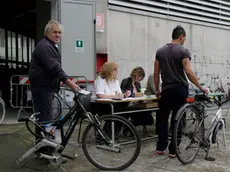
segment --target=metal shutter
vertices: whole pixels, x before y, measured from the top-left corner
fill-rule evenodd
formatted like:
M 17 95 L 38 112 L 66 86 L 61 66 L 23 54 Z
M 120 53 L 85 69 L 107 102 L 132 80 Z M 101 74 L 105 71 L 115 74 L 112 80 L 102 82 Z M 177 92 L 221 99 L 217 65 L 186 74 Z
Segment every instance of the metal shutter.
M 108 0 L 110 6 L 111 5 L 112 5 L 124 7 L 150 12 L 167 16 L 179 17 L 180 18 L 210 23 L 230 27 L 230 0 Z

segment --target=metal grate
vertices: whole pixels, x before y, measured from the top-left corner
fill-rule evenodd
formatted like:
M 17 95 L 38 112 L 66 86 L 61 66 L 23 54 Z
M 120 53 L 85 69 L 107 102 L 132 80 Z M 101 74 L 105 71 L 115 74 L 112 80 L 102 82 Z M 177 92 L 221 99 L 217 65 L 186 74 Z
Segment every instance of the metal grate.
M 177 17 L 192 20 L 220 25 L 230 27 L 230 0 L 108 0 L 109 4 L 112 5 L 124 7 L 134 9 L 150 12 L 163 15 Z

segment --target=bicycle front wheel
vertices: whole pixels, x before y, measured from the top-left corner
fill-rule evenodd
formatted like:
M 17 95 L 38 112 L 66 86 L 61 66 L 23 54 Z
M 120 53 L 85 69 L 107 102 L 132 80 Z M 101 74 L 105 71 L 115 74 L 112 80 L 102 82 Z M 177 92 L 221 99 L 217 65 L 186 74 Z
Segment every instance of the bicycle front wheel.
M 200 118 L 197 109 L 192 105 L 187 105 L 187 104 L 181 108 L 178 112 L 177 114 L 177 118 L 175 120 L 175 125 L 173 133 L 173 144 L 176 155 L 178 159 L 181 163 L 186 164 L 190 163 L 194 160 L 196 156 L 199 151 L 200 145 L 200 141 L 202 137 L 201 134 L 202 134 Z
M 5 105 L 4 101 L 0 98 L 0 125 L 2 123 L 5 117 Z
M 95 126 L 90 123 L 86 128 L 83 134 L 82 139 L 82 145 L 83 151 L 89 161 L 98 168 L 104 170 L 121 170 L 126 168 L 130 166 L 137 158 L 140 152 L 141 145 L 140 144 L 140 138 L 133 124 L 126 119 L 120 116 L 114 115 L 106 115 L 99 118 L 100 124 L 99 126 Z M 102 135 L 99 133 L 102 132 Z

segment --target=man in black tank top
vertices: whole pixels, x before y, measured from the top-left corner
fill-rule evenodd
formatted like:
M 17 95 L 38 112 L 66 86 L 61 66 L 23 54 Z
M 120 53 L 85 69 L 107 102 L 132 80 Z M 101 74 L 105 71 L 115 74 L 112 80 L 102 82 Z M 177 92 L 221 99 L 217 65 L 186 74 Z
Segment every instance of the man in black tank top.
M 154 82 L 156 97 L 160 98 L 159 105 L 159 117 L 158 121 L 159 123 L 158 136 L 158 140 L 156 149 L 158 154 L 162 155 L 166 149 L 168 144 L 168 119 L 172 110 L 171 125 L 172 130 L 174 126 L 174 118 L 176 114 L 180 107 L 184 105 L 188 96 L 188 82 L 186 76 L 187 75 L 188 79 L 194 84 L 203 92 L 207 94 L 208 93 L 208 89 L 201 87 L 200 83 L 192 70 L 190 62 L 191 58 L 189 51 L 185 48 L 183 46 L 186 36 L 186 32 L 181 26 L 177 26 L 173 31 L 172 36 L 172 42 L 165 45 L 157 50 L 154 65 Z M 175 157 L 175 152 L 172 147 L 172 145 L 170 142 L 169 149 L 169 156 L 173 158 Z M 159 87 L 160 77 L 161 73 L 162 84 L 161 93 Z

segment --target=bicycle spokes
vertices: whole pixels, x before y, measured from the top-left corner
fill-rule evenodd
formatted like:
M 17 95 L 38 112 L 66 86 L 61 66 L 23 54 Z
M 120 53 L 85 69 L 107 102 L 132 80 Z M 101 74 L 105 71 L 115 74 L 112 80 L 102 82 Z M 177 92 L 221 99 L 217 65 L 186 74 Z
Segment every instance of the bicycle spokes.
M 139 141 L 140 141 L 139 137 L 133 125 L 124 118 L 110 115 L 111 116 L 103 116 L 100 120 L 101 125 L 96 127 L 91 124 L 87 127 L 83 135 L 82 141 L 83 150 L 90 162 L 101 169 L 110 170 L 112 169 L 115 170 L 123 169 L 130 165 L 137 157 L 139 153 L 140 149 Z

